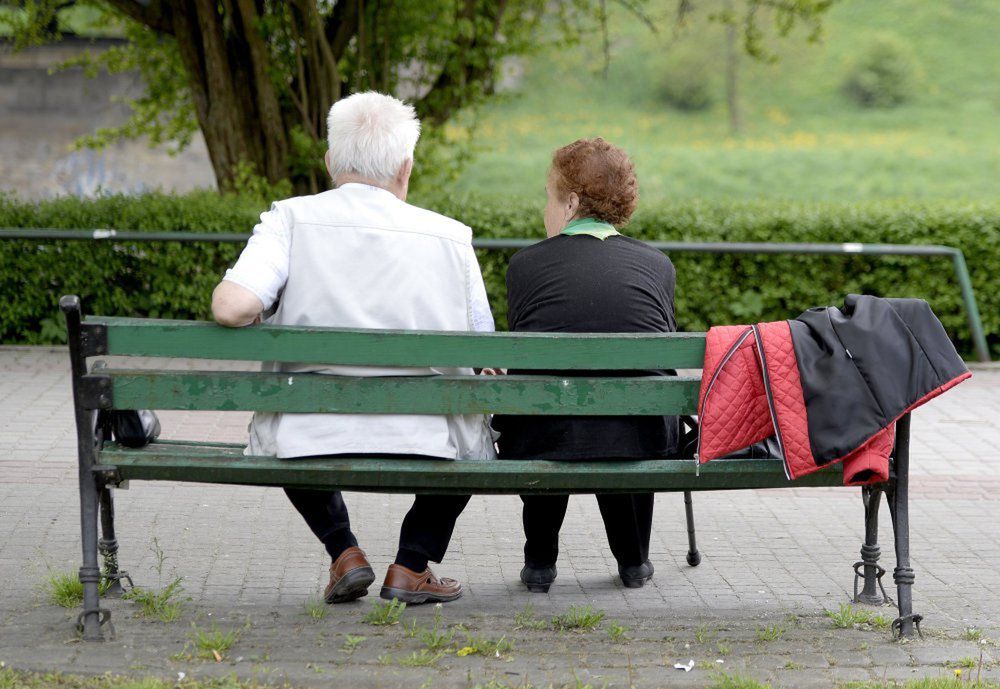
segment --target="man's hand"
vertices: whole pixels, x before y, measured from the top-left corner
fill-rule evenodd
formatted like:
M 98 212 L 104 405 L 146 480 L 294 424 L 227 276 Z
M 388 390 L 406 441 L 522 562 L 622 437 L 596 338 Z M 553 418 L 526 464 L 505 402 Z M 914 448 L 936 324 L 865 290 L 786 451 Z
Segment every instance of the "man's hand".
M 212 305 L 213 316 L 218 324 L 228 327 L 241 327 L 260 322 L 260 315 L 264 307 L 260 299 L 251 291 L 233 282 L 222 280 L 213 292 Z

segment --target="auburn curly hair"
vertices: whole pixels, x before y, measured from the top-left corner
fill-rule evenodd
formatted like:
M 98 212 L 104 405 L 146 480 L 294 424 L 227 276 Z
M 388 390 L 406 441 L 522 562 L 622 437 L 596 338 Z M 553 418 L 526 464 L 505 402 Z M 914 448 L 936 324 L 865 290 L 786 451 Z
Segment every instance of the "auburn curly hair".
M 617 227 L 623 227 L 636 209 L 639 193 L 633 164 L 624 150 L 599 137 L 591 139 L 580 139 L 554 152 L 551 172 L 554 188 L 560 199 L 564 199 L 574 192 L 578 195 L 580 203 L 578 217 L 592 217 Z

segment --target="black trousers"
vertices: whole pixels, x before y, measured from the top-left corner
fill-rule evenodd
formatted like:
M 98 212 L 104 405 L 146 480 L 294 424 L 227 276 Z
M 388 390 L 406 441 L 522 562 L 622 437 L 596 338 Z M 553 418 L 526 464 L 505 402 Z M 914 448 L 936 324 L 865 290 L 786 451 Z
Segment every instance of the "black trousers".
M 458 518 L 471 498 L 467 495 L 417 495 L 411 508 L 404 518 L 400 530 L 398 562 L 413 569 L 423 570 L 418 564 L 411 564 L 420 560 L 440 562 L 445 554 Z M 340 491 L 328 491 L 286 488 L 285 493 L 319 540 L 323 542 L 334 561 L 347 548 L 359 545 L 351 529 L 348 511 Z
M 612 553 L 620 566 L 638 566 L 648 559 L 654 499 L 653 493 L 636 494 L 597 494 L 596 496 Z M 569 495 L 523 495 L 523 523 L 526 540 L 524 550 L 526 564 L 533 567 L 542 567 L 554 565 L 558 557 L 558 538 L 568 505 Z

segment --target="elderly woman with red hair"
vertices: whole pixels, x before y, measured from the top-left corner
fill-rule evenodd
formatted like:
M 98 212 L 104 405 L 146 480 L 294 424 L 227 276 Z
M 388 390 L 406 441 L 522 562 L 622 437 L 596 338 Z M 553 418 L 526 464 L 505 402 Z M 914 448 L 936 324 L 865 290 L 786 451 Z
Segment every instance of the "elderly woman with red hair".
M 547 239 L 515 254 L 507 272 L 509 327 L 516 332 L 670 332 L 676 329 L 674 310 L 675 270 L 666 255 L 619 232 L 634 212 L 639 197 L 634 167 L 625 151 L 600 138 L 577 140 L 555 152 L 546 187 L 548 201 L 543 215 Z M 676 417 L 629 417 L 497 416 L 493 426 L 500 432 L 499 459 L 539 459 L 556 460 L 615 459 L 628 460 L 667 457 L 675 452 L 678 432 Z M 654 574 L 649 549 L 654 494 L 598 494 L 596 498 L 624 587 L 641 588 Z M 559 532 L 568 506 L 568 495 L 522 496 L 525 537 L 525 564 L 520 577 L 531 591 L 546 592 L 555 579 Z M 559 371 L 560 376 L 601 375 L 594 371 Z M 637 371 L 632 375 L 668 375 L 667 371 Z

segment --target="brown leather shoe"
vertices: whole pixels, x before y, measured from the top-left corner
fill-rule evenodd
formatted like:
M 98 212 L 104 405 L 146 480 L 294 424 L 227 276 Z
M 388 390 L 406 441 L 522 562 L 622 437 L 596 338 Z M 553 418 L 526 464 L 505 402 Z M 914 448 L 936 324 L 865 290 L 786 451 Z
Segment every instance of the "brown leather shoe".
M 392 564 L 388 569 L 380 594 L 381 598 L 389 600 L 394 598 L 409 604 L 420 604 L 430 602 L 447 602 L 459 598 L 462 594 L 462 586 L 458 581 L 447 578 L 437 578 L 428 567 L 421 574 L 398 564 Z
M 330 567 L 330 580 L 324 592 L 325 601 L 330 604 L 350 601 L 367 595 L 369 586 L 375 581 L 375 575 L 363 551 L 357 547 L 350 547 L 342 553 Z

